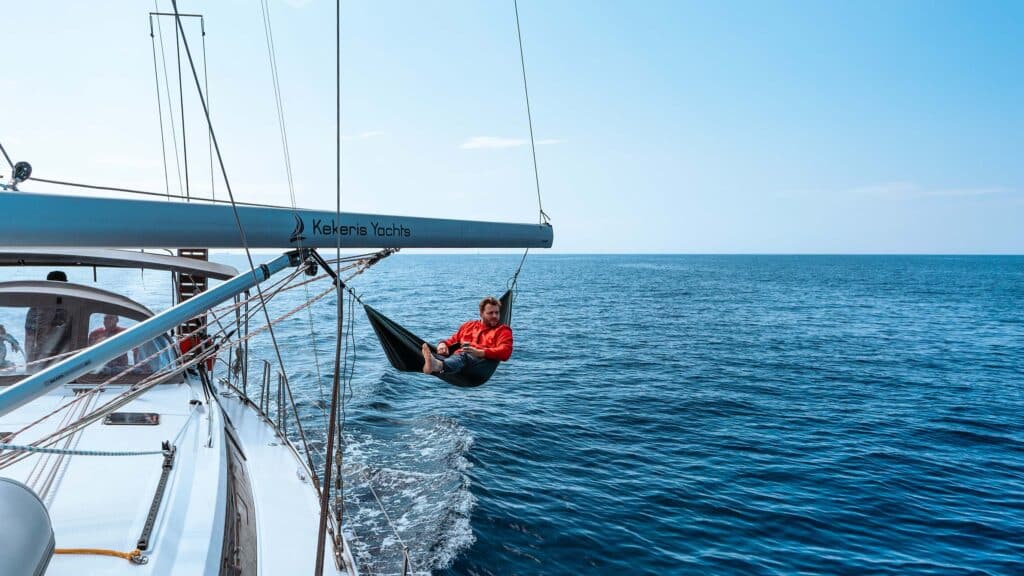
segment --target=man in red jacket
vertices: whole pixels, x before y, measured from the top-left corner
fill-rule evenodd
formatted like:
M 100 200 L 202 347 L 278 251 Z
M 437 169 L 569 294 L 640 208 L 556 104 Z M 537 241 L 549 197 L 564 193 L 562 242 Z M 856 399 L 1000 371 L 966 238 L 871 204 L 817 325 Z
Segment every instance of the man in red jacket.
M 119 316 L 115 314 L 104 314 L 103 319 L 103 325 L 91 331 L 88 336 L 88 345 L 92 346 L 115 335 L 125 331 L 127 329 L 118 325 L 119 320 Z M 122 370 L 128 367 L 129 361 L 127 353 L 107 363 L 102 370 L 108 371 Z
M 511 328 L 500 323 L 500 303 L 495 297 L 486 297 L 479 303 L 480 319 L 466 322 L 449 338 L 438 343 L 436 355 L 432 353 L 428 345 L 424 343 L 421 348 L 424 360 L 423 372 L 427 374 L 440 373 L 452 374 L 457 373 L 485 360 L 506 361 L 511 357 L 513 346 L 513 337 Z

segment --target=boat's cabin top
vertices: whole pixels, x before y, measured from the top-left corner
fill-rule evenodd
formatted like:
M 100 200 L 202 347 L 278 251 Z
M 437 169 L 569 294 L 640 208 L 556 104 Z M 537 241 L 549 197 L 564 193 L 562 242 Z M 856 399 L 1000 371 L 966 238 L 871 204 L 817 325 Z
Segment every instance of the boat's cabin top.
M 11 384 L 56 362 L 76 351 L 94 344 L 123 331 L 152 316 L 152 311 L 129 298 L 91 286 L 58 281 L 33 280 L 0 282 L 0 385 Z M 89 383 L 105 382 L 120 374 L 113 383 L 132 384 L 176 363 L 176 354 L 169 336 L 163 335 L 81 376 L 76 382 Z

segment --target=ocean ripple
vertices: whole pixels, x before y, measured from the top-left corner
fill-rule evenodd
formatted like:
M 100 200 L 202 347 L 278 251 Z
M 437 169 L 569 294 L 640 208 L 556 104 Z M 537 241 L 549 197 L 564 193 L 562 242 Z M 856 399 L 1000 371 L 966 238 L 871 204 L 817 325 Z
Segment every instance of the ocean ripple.
M 467 390 L 391 369 L 362 318 L 357 318 L 357 365 L 346 407 L 346 458 L 348 526 L 360 558 L 372 573 L 397 573 L 396 539 L 363 483 L 379 490 L 419 571 L 440 574 L 1024 574 L 1024 289 L 1024 257 L 554 256 L 528 259 L 515 309 L 516 354 L 485 387 Z M 367 301 L 422 336 L 438 340 L 474 314 L 479 296 L 500 292 L 518 256 L 398 256 L 385 261 L 356 282 Z M 310 435 L 322 437 L 321 383 L 307 366 L 297 382 Z M 289 357 L 308 347 L 308 326 L 290 325 Z M 334 343 L 331 325 L 315 335 L 322 362 Z M 324 300 L 313 315 L 330 319 L 334 304 Z M 295 304 L 282 295 L 281 309 Z

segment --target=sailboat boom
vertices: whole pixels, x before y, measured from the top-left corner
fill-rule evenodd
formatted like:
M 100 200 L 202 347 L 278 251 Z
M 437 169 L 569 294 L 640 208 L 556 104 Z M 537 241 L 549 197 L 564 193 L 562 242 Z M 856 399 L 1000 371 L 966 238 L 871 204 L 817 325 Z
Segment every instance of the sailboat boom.
M 0 247 L 54 247 L 67 245 L 70 238 L 78 248 L 164 248 L 197 247 L 226 249 L 244 247 L 230 206 L 195 202 L 154 201 L 43 194 L 8 191 L 0 193 L 0 202 L 7 216 L 0 232 Z M 551 248 L 553 241 L 553 228 L 546 224 L 525 224 L 350 213 L 327 211 L 239 205 L 237 209 L 249 248 L 333 248 L 340 242 L 342 248 Z

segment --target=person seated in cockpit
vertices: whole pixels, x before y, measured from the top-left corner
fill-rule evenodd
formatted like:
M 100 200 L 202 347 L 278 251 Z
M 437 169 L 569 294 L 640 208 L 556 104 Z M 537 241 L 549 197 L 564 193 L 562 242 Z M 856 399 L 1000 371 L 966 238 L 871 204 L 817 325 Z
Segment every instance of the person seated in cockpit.
M 92 346 L 127 329 L 118 325 L 119 317 L 114 314 L 105 314 L 103 317 L 103 326 L 97 328 L 89 333 L 88 340 L 88 345 Z M 113 372 L 127 369 L 129 365 L 129 359 L 126 353 L 107 363 L 103 368 L 103 371 Z

